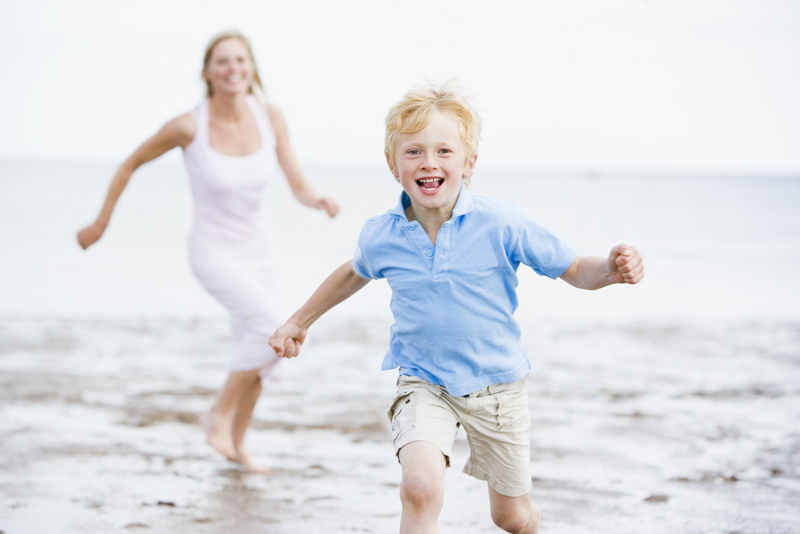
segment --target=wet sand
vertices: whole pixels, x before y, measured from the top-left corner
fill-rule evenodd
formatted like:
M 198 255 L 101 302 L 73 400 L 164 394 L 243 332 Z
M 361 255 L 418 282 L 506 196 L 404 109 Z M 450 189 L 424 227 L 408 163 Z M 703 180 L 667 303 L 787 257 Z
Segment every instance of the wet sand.
M 224 363 L 231 349 L 226 319 L 77 319 L 5 316 L 0 324 L 0 530 L 7 534 L 55 532 L 251 533 L 394 532 L 399 524 L 399 467 L 393 455 L 385 413 L 394 392 L 395 373 L 378 371 L 388 335 L 384 317 L 367 320 L 329 319 L 320 323 L 299 359 L 288 362 L 288 379 L 265 386 L 248 440 L 253 455 L 276 470 L 272 476 L 246 474 L 207 447 L 198 420 L 225 378 Z M 533 365 L 530 388 L 533 497 L 543 510 L 543 533 L 800 533 L 800 324 L 772 322 L 643 323 L 625 328 L 554 321 L 523 326 Z M 464 434 L 460 434 L 446 480 L 446 498 L 440 526 L 443 533 L 499 532 L 490 522 L 486 485 L 459 472 L 469 454 Z

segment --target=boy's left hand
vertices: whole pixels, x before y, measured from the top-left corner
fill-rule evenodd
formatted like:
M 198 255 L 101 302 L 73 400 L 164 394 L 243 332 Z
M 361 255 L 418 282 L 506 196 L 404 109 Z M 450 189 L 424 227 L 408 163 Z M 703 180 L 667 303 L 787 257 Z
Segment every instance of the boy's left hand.
M 641 281 L 644 276 L 644 270 L 643 257 L 636 247 L 630 246 L 623 243 L 612 248 L 608 260 L 608 265 L 609 273 L 617 283 L 635 284 Z

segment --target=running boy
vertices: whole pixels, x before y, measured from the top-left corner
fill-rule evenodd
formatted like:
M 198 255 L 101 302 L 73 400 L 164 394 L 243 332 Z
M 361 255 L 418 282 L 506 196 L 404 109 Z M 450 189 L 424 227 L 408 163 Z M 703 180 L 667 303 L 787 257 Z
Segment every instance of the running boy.
M 465 185 L 475 168 L 481 121 L 470 101 L 451 85 L 415 87 L 391 108 L 386 120 L 385 152 L 389 168 L 404 189 L 397 207 L 366 221 L 353 258 L 333 272 L 309 299 L 269 340 L 278 356 L 296 357 L 310 327 L 321 315 L 365 286 L 372 279 L 386 278 L 393 291 L 391 307 L 395 321 L 382 369 L 399 368 L 398 393 L 389 412 L 395 449 L 402 467 L 400 533 L 438 533 L 438 517 L 443 503 L 444 475 L 458 428 L 464 426 L 472 452 L 463 472 L 488 483 L 492 518 L 496 525 L 509 532 L 530 534 L 538 532 L 539 510 L 531 501 L 529 418 L 526 374 L 531 367 L 520 340 L 520 330 L 512 315 L 517 307 L 516 272 L 520 262 L 551 278 L 559 278 L 582 289 L 596 289 L 616 283 L 638 284 L 644 275 L 642 258 L 636 248 L 622 244 L 613 248 L 608 258 L 578 256 L 570 246 L 509 202 L 470 194 Z

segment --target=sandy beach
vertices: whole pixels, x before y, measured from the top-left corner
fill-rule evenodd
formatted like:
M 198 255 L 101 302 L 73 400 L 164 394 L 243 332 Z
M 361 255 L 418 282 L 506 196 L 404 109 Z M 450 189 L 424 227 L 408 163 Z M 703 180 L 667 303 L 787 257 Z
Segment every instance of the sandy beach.
M 2 450 L 0 527 L 5 533 L 150 531 L 309 533 L 318 532 L 393 532 L 399 523 L 399 467 L 393 456 L 385 413 L 393 394 L 394 374 L 377 370 L 386 325 L 327 322 L 292 365 L 284 381 L 266 386 L 248 442 L 256 457 L 276 469 L 272 476 L 248 475 L 213 452 L 205 443 L 197 418 L 207 407 L 224 375 L 219 363 L 230 350 L 226 322 L 216 319 L 67 320 L 5 317 L 0 328 L 1 440 Z M 543 532 L 692 533 L 788 533 L 800 531 L 800 433 L 800 329 L 797 324 L 719 323 L 586 328 L 554 324 L 538 327 L 528 348 L 535 356 L 531 381 L 533 496 L 544 512 Z M 497 532 L 490 522 L 485 485 L 459 472 L 469 451 L 462 433 L 446 478 L 446 499 L 441 532 Z

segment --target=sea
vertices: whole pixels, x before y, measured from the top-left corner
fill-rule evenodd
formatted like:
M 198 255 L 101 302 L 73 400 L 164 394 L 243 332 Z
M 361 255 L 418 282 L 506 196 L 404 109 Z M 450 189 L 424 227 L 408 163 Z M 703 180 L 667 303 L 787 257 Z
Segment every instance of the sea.
M 581 255 L 606 255 L 613 245 L 624 242 L 638 247 L 646 258 L 647 280 L 636 288 L 620 287 L 594 294 L 568 289 L 564 283 L 541 279 L 523 266 L 520 271 L 520 312 L 538 317 L 622 320 L 721 319 L 800 320 L 800 282 L 795 272 L 800 256 L 800 177 L 574 173 L 479 169 L 473 179 L 472 193 L 510 199 L 576 247 Z M 3 250 L 0 266 L 0 313 L 74 316 L 216 314 L 224 312 L 194 281 L 185 256 L 192 209 L 186 174 L 180 163 L 146 165 L 135 174 L 122 197 L 103 240 L 86 252 L 77 247 L 75 233 L 95 219 L 116 166 L 110 163 L 42 162 L 0 162 L 0 240 Z M 401 188 L 385 168 L 316 167 L 306 169 L 308 179 L 320 193 L 334 197 L 343 209 L 334 221 L 295 202 L 283 178 L 277 178 L 263 196 L 272 227 L 274 265 L 288 308 L 297 307 L 332 269 L 351 258 L 362 223 L 396 205 Z M 374 283 L 348 307 L 347 313 L 385 313 L 389 293 L 386 284 Z

